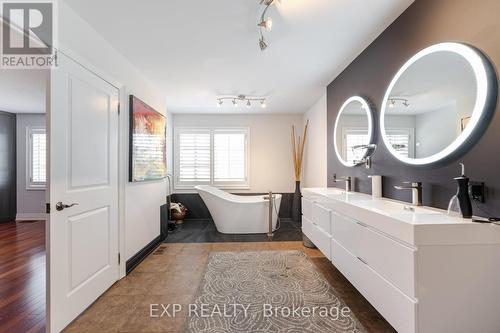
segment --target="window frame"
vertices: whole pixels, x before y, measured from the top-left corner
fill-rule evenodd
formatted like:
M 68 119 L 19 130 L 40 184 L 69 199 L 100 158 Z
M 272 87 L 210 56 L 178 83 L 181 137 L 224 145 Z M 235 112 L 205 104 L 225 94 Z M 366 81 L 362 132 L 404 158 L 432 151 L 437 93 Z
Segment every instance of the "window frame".
M 246 190 L 250 189 L 250 142 L 251 134 L 250 127 L 174 127 L 174 190 L 193 190 L 196 185 L 209 185 L 217 187 L 221 189 L 234 190 Z M 241 182 L 233 182 L 229 181 L 221 182 L 215 182 L 214 177 L 215 173 L 214 164 L 214 134 L 218 133 L 224 133 L 228 134 L 233 133 L 241 133 L 245 134 L 245 181 Z M 202 133 L 206 132 L 210 133 L 210 181 L 188 182 L 180 182 L 180 162 L 179 135 L 183 133 Z
M 47 169 L 46 172 L 46 182 L 34 182 L 33 179 L 33 134 L 45 134 L 47 145 L 47 135 L 46 128 L 42 126 L 27 126 L 26 129 L 26 190 L 31 191 L 42 190 L 46 190 L 47 184 Z M 47 165 L 47 155 L 46 157 L 46 167 Z M 47 146 L 46 151 L 47 153 Z

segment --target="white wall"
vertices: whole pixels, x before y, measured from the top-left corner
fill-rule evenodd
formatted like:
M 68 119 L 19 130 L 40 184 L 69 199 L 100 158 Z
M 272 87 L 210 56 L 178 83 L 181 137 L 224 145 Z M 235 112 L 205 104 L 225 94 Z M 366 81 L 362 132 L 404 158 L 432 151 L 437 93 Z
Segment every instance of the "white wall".
M 268 115 L 264 114 L 254 115 L 208 115 L 174 114 L 174 127 L 250 127 L 250 189 L 241 192 L 257 193 L 270 191 L 279 192 L 294 192 L 294 176 L 291 143 L 291 126 L 295 125 L 301 130 L 303 126 L 302 121 L 302 115 L 298 114 Z
M 327 187 L 327 100 L 326 87 L 325 92 L 315 104 L 307 111 L 303 115 L 303 123 L 309 118 L 310 124 L 308 138 L 306 142 L 303 169 L 303 183 L 302 187 Z
M 125 87 L 125 95 L 133 94 L 160 112 L 167 115 L 167 123 L 171 121 L 171 117 L 166 111 L 166 102 L 163 94 L 150 84 L 146 78 L 123 56 L 118 52 L 89 25 L 82 19 L 67 5 L 63 1 L 59 1 L 58 10 L 59 25 L 58 30 L 59 48 L 74 57 L 81 58 L 83 63 L 88 64 L 97 72 L 113 79 Z M 125 257 L 127 260 L 160 234 L 160 206 L 165 203 L 166 187 L 165 181 L 159 181 L 143 183 L 128 183 L 128 170 L 122 181 L 126 182 L 125 201 L 125 240 L 126 250 Z M 128 145 L 128 103 L 122 106 L 122 123 L 121 137 Z M 172 138 L 171 126 L 168 126 L 167 138 Z M 120 161 L 128 168 L 127 158 Z M 166 155 L 171 158 L 172 154 L 169 150 Z M 169 170 L 171 170 L 171 161 L 169 161 Z
M 415 129 L 416 157 L 419 158 L 427 157 L 437 153 L 444 149 L 456 139 L 460 133 L 460 118 L 459 113 L 455 105 L 453 105 L 441 109 L 432 111 L 417 115 L 415 118 Z
M 26 186 L 27 180 L 27 127 L 46 127 L 46 119 L 45 114 L 16 114 L 16 147 L 17 163 L 16 167 L 17 171 L 17 219 L 38 219 L 45 216 L 45 190 L 27 190 Z

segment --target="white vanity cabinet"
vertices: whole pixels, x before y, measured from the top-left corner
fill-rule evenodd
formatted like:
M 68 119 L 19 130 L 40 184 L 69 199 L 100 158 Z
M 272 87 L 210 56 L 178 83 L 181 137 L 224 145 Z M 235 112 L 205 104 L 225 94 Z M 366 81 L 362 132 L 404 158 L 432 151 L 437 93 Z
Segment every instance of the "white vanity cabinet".
M 337 189 L 303 189 L 303 232 L 316 245 L 398 332 L 441 333 L 479 332 L 500 333 L 500 233 L 500 226 L 473 223 L 462 219 L 448 217 L 438 210 L 424 208 L 416 213 L 396 209 L 400 203 L 373 198 L 362 194 L 342 195 Z
M 308 199 L 304 197 L 302 202 L 303 212 L 303 221 L 302 225 L 303 231 L 308 237 L 324 254 L 327 258 L 331 260 L 331 210 L 326 208 L 320 204 L 312 197 Z

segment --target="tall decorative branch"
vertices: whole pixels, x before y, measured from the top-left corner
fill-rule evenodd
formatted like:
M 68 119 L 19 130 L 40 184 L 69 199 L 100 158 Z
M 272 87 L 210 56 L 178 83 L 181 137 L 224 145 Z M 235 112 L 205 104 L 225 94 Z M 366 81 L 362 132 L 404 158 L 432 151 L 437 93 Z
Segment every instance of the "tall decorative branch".
M 292 125 L 292 143 L 293 157 L 295 177 L 295 181 L 300 181 L 302 173 L 302 167 L 304 152 L 305 144 L 307 139 L 309 120 L 307 120 L 303 132 L 303 136 L 296 137 L 295 125 Z

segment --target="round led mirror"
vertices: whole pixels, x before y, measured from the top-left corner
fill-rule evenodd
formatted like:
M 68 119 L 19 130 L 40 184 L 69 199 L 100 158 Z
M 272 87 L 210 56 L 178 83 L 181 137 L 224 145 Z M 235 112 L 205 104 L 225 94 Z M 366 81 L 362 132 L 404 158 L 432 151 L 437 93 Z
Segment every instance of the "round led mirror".
M 497 94 L 497 82 L 495 73 L 489 61 L 475 48 L 460 43 L 440 43 L 422 50 L 405 63 L 397 73 L 388 87 L 382 105 L 380 119 L 381 134 L 386 147 L 399 160 L 410 165 L 427 165 L 443 161 L 460 153 L 476 141 L 485 130 L 495 109 Z
M 358 96 L 353 96 L 344 102 L 339 112 L 335 123 L 334 132 L 334 145 L 336 154 L 340 162 L 344 165 L 350 167 L 365 163 L 369 153 L 375 149 L 372 147 L 373 127 L 372 112 L 369 105 L 366 100 Z

